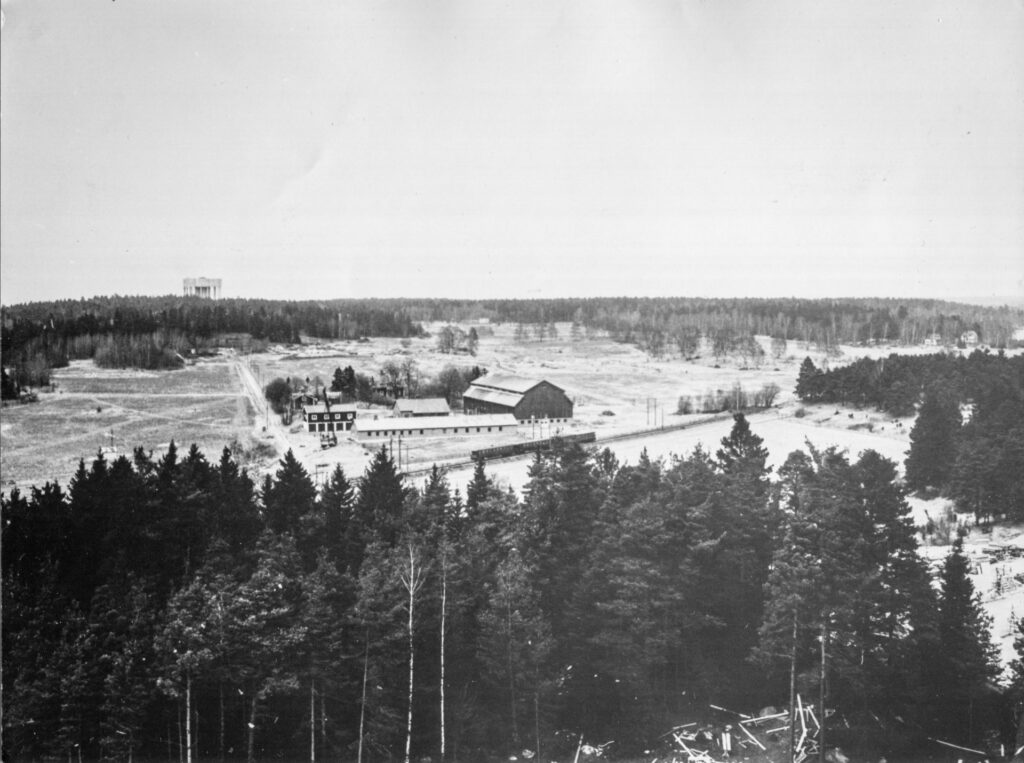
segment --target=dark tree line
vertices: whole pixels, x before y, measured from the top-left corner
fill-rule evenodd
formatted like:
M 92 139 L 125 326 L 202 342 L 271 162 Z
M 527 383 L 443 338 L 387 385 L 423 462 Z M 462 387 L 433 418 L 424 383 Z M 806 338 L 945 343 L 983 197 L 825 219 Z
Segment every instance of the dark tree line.
M 1024 322 L 1022 310 L 1007 307 L 991 308 L 932 300 L 867 299 L 725 298 L 661 298 L 605 297 L 601 298 L 461 301 L 445 300 L 411 300 L 406 304 L 413 320 L 460 322 L 484 317 L 501 322 L 547 326 L 555 322 L 570 322 L 578 326 L 608 331 L 614 337 L 654 351 L 676 345 L 685 357 L 693 352 L 695 343 L 703 339 L 707 344 L 740 343 L 754 334 L 811 342 L 823 348 L 873 342 L 919 344 L 937 334 L 939 342 L 954 346 L 966 330 L 976 331 L 980 340 L 998 348 L 1010 346 L 1014 329 Z
M 796 393 L 806 403 L 824 402 L 862 407 L 871 406 L 896 416 L 905 416 L 913 413 L 926 387 L 941 387 L 951 397 L 961 402 L 970 402 L 985 391 L 996 388 L 1024 386 L 1024 356 L 1007 357 L 1003 352 L 994 353 L 978 350 L 966 356 L 947 353 L 937 353 L 926 355 L 905 355 L 893 354 L 881 359 L 861 358 L 851 363 L 826 370 L 817 368 L 811 358 L 805 358 L 799 370 Z
M 337 468 L 319 488 L 289 452 L 258 487 L 226 452 L 212 464 L 194 447 L 181 459 L 174 448 L 156 462 L 143 453 L 81 465 L 66 492 L 55 484 L 3 498 L 4 746 L 15 757 L 127 758 L 132 755 L 235 758 L 410 759 L 473 760 L 530 749 L 542 760 L 565 759 L 579 740 L 614 740 L 622 756 L 652 748 L 669 727 L 707 714 L 708 702 L 745 709 L 788 702 L 790 680 L 807 697 L 824 685 L 835 739 L 912 744 L 937 730 L 965 743 L 1000 723 L 1001 699 L 985 689 L 994 669 L 985 624 L 958 547 L 947 562 L 941 591 L 933 591 L 917 550 L 895 464 L 869 451 L 854 462 L 833 451 L 792 454 L 775 484 L 769 481 L 763 444 L 741 416 L 714 456 L 699 449 L 687 457 L 620 465 L 610 452 L 590 453 L 567 443 L 534 460 L 522 500 L 496 487 L 479 462 L 463 499 L 436 468 L 418 490 L 407 485 L 383 449 L 356 481 Z M 827 639 L 829 659 L 823 677 L 815 672 L 818 637 Z
M 906 463 L 906 483 L 911 490 L 935 488 L 955 499 L 960 510 L 973 512 L 979 520 L 1024 518 L 1024 356 L 1007 357 L 1003 354 L 977 351 L 966 357 L 946 354 L 919 356 L 891 356 L 880 360 L 861 359 L 849 365 L 822 372 L 808 357 L 801 366 L 796 391 L 803 401 L 873 406 L 895 415 L 907 415 L 917 411 L 917 418 L 910 435 L 911 446 Z
M 218 335 L 243 334 L 256 340 L 298 343 L 302 335 L 330 338 L 356 339 L 365 336 L 415 336 L 423 333 L 419 325 L 411 321 L 401 302 L 381 300 L 343 300 L 320 302 L 300 302 L 245 299 L 210 300 L 169 296 L 157 297 L 113 297 L 21 304 L 3 308 L 2 348 L 5 366 L 13 368 L 21 385 L 39 385 L 40 370 L 66 365 L 69 359 L 92 358 L 100 365 L 116 367 L 168 368 L 180 363 L 178 356 L 216 344 Z

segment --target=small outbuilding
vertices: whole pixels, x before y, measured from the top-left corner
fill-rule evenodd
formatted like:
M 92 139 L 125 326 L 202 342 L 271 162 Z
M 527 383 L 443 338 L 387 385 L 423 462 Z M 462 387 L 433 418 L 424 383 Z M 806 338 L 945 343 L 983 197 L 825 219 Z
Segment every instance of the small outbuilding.
M 540 420 L 567 421 L 573 418 L 573 403 L 563 389 L 545 380 L 533 379 L 504 374 L 488 374 L 473 381 L 463 395 L 463 406 L 466 413 L 483 414 L 512 413 L 518 421 Z
M 406 417 L 450 416 L 451 411 L 446 398 L 423 398 L 419 399 L 403 398 L 396 401 L 393 410 L 395 416 Z

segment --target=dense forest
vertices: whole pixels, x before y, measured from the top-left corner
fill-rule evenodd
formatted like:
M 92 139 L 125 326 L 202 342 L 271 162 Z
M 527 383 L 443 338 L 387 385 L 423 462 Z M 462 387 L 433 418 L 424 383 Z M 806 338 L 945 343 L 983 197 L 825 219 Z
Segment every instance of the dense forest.
M 828 740 L 872 755 L 919 749 L 929 734 L 972 746 L 1014 739 L 1010 705 L 1024 697 L 1024 664 L 1008 694 L 993 688 L 997 670 L 987 625 L 959 542 L 946 560 L 937 589 L 920 557 L 896 465 L 868 450 L 855 461 L 834 450 L 792 453 L 772 482 L 761 440 L 740 413 L 718 451 L 622 466 L 612 454 L 563 443 L 534 461 L 522 499 L 494 484 L 481 462 L 462 497 L 436 468 L 422 486 L 409 486 L 383 448 L 356 480 L 338 468 L 318 487 L 289 452 L 259 486 L 235 465 L 228 451 L 212 464 L 194 447 L 182 458 L 173 447 L 156 462 L 143 452 L 81 465 L 66 491 L 55 484 L 3 497 L 3 726 L 5 751 L 17 758 L 127 759 L 133 756 L 248 759 L 475 760 L 530 751 L 536 760 L 568 759 L 581 737 L 595 743 L 613 740 L 616 757 L 657 750 L 672 726 L 707 716 L 709 702 L 747 711 L 770 704 L 789 707 L 791 686 L 805 697 L 825 696 Z
M 410 319 L 422 321 L 464 321 L 482 317 L 501 322 L 546 325 L 556 322 L 572 322 L 584 328 L 604 330 L 620 341 L 634 343 L 657 355 L 675 346 L 683 356 L 691 354 L 695 342 L 737 342 L 754 334 L 812 343 L 827 350 L 842 344 L 881 342 L 915 345 L 930 339 L 941 345 L 956 346 L 965 331 L 975 331 L 980 341 L 997 348 L 1012 345 L 1014 330 L 1024 325 L 1024 310 L 1007 307 L 990 308 L 936 300 L 864 299 L 731 298 L 656 298 L 604 297 L 600 298 L 459 301 L 447 300 L 407 300 Z
M 765 355 L 753 335 L 808 342 L 825 351 L 835 351 L 838 345 L 877 342 L 916 344 L 927 340 L 950 346 L 960 343 L 964 331 L 975 331 L 980 341 L 998 348 L 1014 345 L 1013 331 L 1024 323 L 1024 311 L 1008 308 L 988 308 L 928 300 L 859 299 L 832 300 L 774 299 L 623 298 L 464 301 L 420 299 L 346 300 L 303 302 L 245 299 L 209 300 L 179 297 L 111 297 L 16 305 L 2 308 L 2 352 L 11 378 L 18 387 L 46 385 L 50 369 L 66 364 L 69 359 L 92 358 L 100 365 L 114 367 L 171 368 L 191 352 L 245 336 L 245 341 L 298 342 L 304 336 L 331 339 L 353 339 L 365 336 L 420 336 L 422 321 L 461 321 L 486 319 L 517 324 L 516 339 L 527 339 L 527 325 L 540 338 L 556 333 L 555 322 L 572 322 L 574 339 L 589 331 L 603 331 L 619 341 L 635 344 L 656 357 L 673 352 L 691 358 L 706 350 L 720 359 L 732 354 L 746 361 L 763 362 Z
M 966 357 L 943 353 L 919 356 L 892 355 L 883 359 L 860 359 L 849 365 L 822 371 L 808 358 L 802 363 L 795 391 L 803 401 L 873 406 L 898 416 L 918 413 L 910 434 L 911 448 L 906 464 L 906 483 L 911 490 L 936 489 L 954 499 L 961 510 L 973 512 L 979 520 L 1004 519 L 1024 521 L 1024 356 L 1007 357 L 1003 354 L 977 351 Z
M 329 302 L 294 302 L 246 299 L 215 300 L 169 296 L 161 297 L 110 297 L 19 305 L 3 308 L 2 353 L 13 382 L 22 387 L 48 384 L 49 369 L 66 365 L 69 360 L 91 358 L 102 367 L 176 368 L 189 353 L 244 337 L 244 342 L 257 341 L 257 348 L 269 342 L 299 342 L 302 335 L 354 339 L 365 336 L 416 336 L 423 330 L 409 319 L 399 301 L 355 300 Z

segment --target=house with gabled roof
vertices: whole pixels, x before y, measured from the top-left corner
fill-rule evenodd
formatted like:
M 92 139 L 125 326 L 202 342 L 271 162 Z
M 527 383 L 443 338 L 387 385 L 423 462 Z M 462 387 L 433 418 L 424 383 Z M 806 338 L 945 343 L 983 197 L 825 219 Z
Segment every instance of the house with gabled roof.
M 307 426 L 307 432 L 325 432 L 350 431 L 355 423 L 357 412 L 356 404 L 343 404 L 316 403 L 303 406 L 303 419 Z

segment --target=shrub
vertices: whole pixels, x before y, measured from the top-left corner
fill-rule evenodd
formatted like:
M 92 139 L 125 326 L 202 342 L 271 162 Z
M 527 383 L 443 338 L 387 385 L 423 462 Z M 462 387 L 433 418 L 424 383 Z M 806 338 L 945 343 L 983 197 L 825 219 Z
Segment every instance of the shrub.
M 290 401 L 291 391 L 291 387 L 285 379 L 278 377 L 266 385 L 264 392 L 265 398 L 267 399 L 275 413 L 282 414 L 288 409 Z

